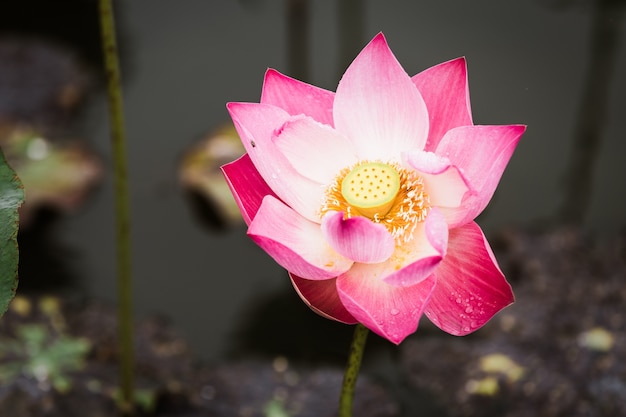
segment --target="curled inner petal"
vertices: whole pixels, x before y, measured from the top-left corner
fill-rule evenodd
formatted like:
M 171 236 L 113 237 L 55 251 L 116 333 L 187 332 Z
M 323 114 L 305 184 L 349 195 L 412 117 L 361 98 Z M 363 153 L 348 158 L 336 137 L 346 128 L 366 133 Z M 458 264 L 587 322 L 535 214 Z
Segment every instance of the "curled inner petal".
M 412 150 L 403 155 L 406 159 L 408 164 L 420 173 L 420 175 L 423 179 L 430 198 L 431 205 L 441 207 L 458 207 L 466 195 L 473 192 L 467 180 L 459 169 L 455 166 L 453 166 L 448 158 L 429 152 L 417 150 Z
M 382 262 L 389 258 L 394 251 L 395 243 L 393 238 L 382 224 L 375 223 L 364 217 L 360 216 L 356 216 L 345 220 L 342 212 L 328 212 L 322 220 L 321 229 L 323 235 L 330 246 L 343 256 L 356 262 L 369 263 L 377 263 Z

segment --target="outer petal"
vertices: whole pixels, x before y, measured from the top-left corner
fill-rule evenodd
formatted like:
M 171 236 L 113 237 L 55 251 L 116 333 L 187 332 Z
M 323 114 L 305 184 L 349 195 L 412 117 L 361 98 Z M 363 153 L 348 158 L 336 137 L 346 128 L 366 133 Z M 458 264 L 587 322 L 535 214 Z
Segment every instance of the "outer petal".
M 402 152 L 414 148 L 422 149 L 425 145 L 428 133 L 428 113 L 423 99 L 414 84 L 391 52 L 383 35 L 379 33 L 357 57 L 347 70 L 339 84 L 334 103 L 334 117 L 336 129 L 350 138 L 357 145 L 360 158 L 376 160 L 397 160 Z
M 441 157 L 431 152 L 416 150 L 407 153 L 407 160 L 410 165 L 417 170 L 424 179 L 426 191 L 429 197 L 430 205 L 441 207 L 458 207 L 461 203 L 463 198 L 470 189 L 467 181 L 461 172 L 455 167 L 451 165 L 448 158 Z
M 443 330 L 454 335 L 465 335 L 474 331 L 481 327 L 499 311 L 513 302 L 514 298 L 511 288 L 498 266 L 491 250 L 481 230 L 476 223 L 472 222 L 451 231 L 447 255 L 436 271 L 437 284 L 425 312 L 431 321 Z
M 414 233 L 414 238 L 410 241 L 397 248 L 395 252 L 385 265 L 381 265 L 380 275 L 386 283 L 397 286 L 408 287 L 419 283 L 433 273 L 446 254 L 448 239 L 448 226 L 442 212 L 436 207 L 431 209 L 425 221 L 418 225 Z
M 297 172 L 287 159 L 277 147 L 273 139 L 279 128 L 292 117 L 286 112 L 280 108 L 265 104 L 249 103 L 228 103 L 228 109 L 245 148 L 256 168 L 265 181 L 278 197 L 300 214 L 310 220 L 319 222 L 319 217 L 317 213 L 322 201 L 324 189 L 321 185 Z
M 276 137 L 275 143 L 296 170 L 306 177 L 322 184 L 329 184 L 342 169 L 357 162 L 355 147 L 350 141 L 328 125 L 321 124 L 306 116 L 294 117 L 283 125 Z
M 377 263 L 382 262 L 388 259 L 394 251 L 395 243 L 392 236 L 382 224 L 375 223 L 365 217 L 357 216 L 343 220 L 344 212 L 330 211 L 323 217 L 321 227 L 322 233 L 329 245 L 342 255 L 356 262 L 369 263 Z
M 252 162 L 248 154 L 245 154 L 237 160 L 223 166 L 221 168 L 232 193 L 241 211 L 244 220 L 248 226 L 254 218 L 260 206 L 263 199 L 266 195 L 270 195 L 275 196 L 273 192 L 257 171 Z
M 342 303 L 354 318 L 374 332 L 394 343 L 398 344 L 409 335 L 416 331 L 422 313 L 435 285 L 435 279 L 432 275 L 420 283 L 410 287 L 399 287 L 390 285 L 382 281 L 373 269 L 374 265 L 355 264 L 347 273 L 337 278 L 337 290 Z
M 504 170 L 521 136 L 525 130 L 525 126 L 517 125 L 510 125 L 506 126 L 466 126 L 453 129 L 446 134 L 437 147 L 436 154 L 448 158 L 463 174 L 473 192 L 466 197 L 459 208 L 448 211 L 447 216 L 451 227 L 462 225 L 472 220 L 481 213 L 491 199 Z
M 306 220 L 290 208 L 272 196 L 266 196 L 262 203 L 248 230 L 248 235 L 279 264 L 290 272 L 308 279 L 327 279 L 332 278 L 348 270 L 353 262 L 334 251 L 325 241 L 318 224 Z
M 454 127 L 472 125 L 472 121 L 466 63 L 465 58 L 458 58 L 430 68 L 416 75 L 412 79 L 425 100 L 429 116 L 430 128 L 425 150 L 434 150 L 445 133 Z
M 292 115 L 305 114 L 324 124 L 333 125 L 332 111 L 334 96 L 333 92 L 299 81 L 284 75 L 277 71 L 272 69 L 268 69 L 265 76 L 261 99 L 261 103 L 270 104 L 279 107 L 283 109 Z
M 320 280 L 307 280 L 290 273 L 289 275 L 293 285 L 297 292 L 305 303 L 314 311 L 324 317 L 344 323 L 349 324 L 359 323 L 346 309 L 341 302 L 338 295 L 336 287 L 336 279 Z

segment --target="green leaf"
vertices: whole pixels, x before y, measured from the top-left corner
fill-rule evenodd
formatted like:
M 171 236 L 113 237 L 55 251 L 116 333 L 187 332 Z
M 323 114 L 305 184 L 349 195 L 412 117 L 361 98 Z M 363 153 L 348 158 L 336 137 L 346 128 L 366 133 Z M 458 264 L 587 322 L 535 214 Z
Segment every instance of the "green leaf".
M 22 185 L 15 173 L 8 165 L 1 151 L 0 152 L 0 316 L 2 316 L 7 309 L 10 302 L 14 296 L 17 286 L 18 278 L 17 274 L 18 268 L 18 246 L 17 241 L 18 223 L 19 219 L 18 214 L 18 209 L 24 199 L 24 194 Z

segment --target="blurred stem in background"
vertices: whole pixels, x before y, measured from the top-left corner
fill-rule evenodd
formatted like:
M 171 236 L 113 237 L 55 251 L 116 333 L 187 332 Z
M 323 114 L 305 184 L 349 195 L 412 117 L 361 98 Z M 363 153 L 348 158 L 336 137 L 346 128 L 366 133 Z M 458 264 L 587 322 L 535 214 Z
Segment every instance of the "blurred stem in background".
M 120 379 L 121 389 L 120 408 L 123 415 L 128 416 L 133 414 L 134 381 L 133 374 L 133 346 L 132 301 L 131 254 L 130 233 L 130 216 L 128 190 L 127 157 L 126 152 L 122 89 L 121 85 L 115 27 L 111 0 L 99 0 L 99 7 L 106 76 L 107 83 L 114 170 L 114 184 L 115 206 L 118 304 L 119 348 L 120 352 Z
M 338 75 L 339 80 L 347 68 L 362 49 L 366 38 L 365 17 L 365 6 L 363 0 L 342 0 L 337 2 L 337 8 L 339 27 L 339 52 Z
M 287 4 L 287 51 L 288 69 L 290 76 L 303 81 L 310 82 L 309 63 L 309 0 L 289 0 Z M 338 80 L 339 80 L 354 58 L 364 46 L 364 40 L 366 36 L 365 19 L 365 6 L 363 0 L 343 0 L 337 3 L 339 43 Z
M 595 0 L 593 3 L 589 62 L 583 87 L 583 94 L 578 113 L 577 122 L 574 133 L 572 152 L 565 178 L 565 195 L 563 203 L 558 214 L 558 221 L 568 224 L 582 224 L 589 208 L 593 185 L 594 170 L 606 122 L 611 80 L 616 62 L 620 36 L 621 15 L 625 0 Z
M 288 68 L 290 76 L 302 81 L 309 82 L 309 5 L 308 0 L 289 0 L 287 4 L 287 52 Z

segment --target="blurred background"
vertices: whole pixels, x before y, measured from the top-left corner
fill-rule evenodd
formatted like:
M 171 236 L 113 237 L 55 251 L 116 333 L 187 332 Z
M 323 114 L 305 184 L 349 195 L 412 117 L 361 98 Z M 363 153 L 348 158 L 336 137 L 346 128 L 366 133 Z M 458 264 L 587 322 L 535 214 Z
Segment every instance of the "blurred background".
M 211 152 L 210 139 L 228 133 L 226 101 L 258 101 L 265 69 L 269 67 L 333 91 L 347 65 L 376 33 L 383 31 L 396 56 L 410 75 L 459 56 L 467 57 L 473 113 L 475 124 L 528 124 L 528 128 L 509 165 L 492 202 L 478 221 L 488 235 L 506 228 L 537 228 L 569 223 L 599 237 L 616 235 L 626 225 L 626 126 L 626 34 L 623 30 L 623 1 L 530 0 L 524 1 L 359 1 L 323 2 L 254 0 L 226 1 L 187 0 L 183 2 L 136 0 L 116 3 L 128 139 L 133 245 L 134 296 L 137 315 L 157 313 L 169 318 L 201 358 L 212 360 L 228 355 L 246 331 L 269 329 L 283 335 L 297 331 L 287 318 L 261 320 L 257 312 L 270 308 L 281 314 L 282 303 L 290 303 L 312 323 L 327 322 L 308 311 L 292 290 L 285 272 L 245 236 L 245 226 L 214 210 L 218 205 L 205 194 L 219 163 L 235 158 L 239 148 L 227 145 Z M 5 152 L 26 183 L 28 213 L 21 228 L 21 288 L 65 289 L 105 301 L 115 302 L 114 218 L 108 120 L 101 66 L 96 2 L 87 0 L 55 1 L 4 2 L 0 8 L 0 131 Z M 335 332 L 350 337 L 350 327 L 328 322 Z M 42 159 L 51 165 L 49 170 L 40 169 Z M 197 174 L 198 161 L 206 167 Z

